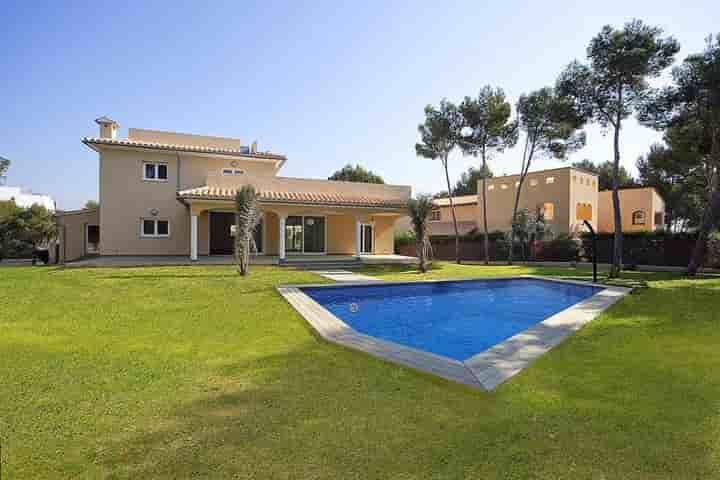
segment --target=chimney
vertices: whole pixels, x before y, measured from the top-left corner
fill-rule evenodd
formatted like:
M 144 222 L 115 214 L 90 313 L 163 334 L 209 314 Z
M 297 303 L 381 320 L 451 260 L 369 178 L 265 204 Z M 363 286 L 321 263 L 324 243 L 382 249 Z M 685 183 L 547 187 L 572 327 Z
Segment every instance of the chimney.
M 99 138 L 116 139 L 117 137 L 117 132 L 120 125 L 115 121 L 107 117 L 103 116 L 103 117 L 98 118 L 94 121 L 99 125 Z

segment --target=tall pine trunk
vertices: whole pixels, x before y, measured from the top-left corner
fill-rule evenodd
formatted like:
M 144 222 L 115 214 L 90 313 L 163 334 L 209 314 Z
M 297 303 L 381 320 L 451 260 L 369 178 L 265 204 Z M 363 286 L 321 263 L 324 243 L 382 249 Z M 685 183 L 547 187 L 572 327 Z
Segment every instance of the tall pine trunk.
M 619 143 L 621 122 L 619 113 L 614 126 L 614 152 L 612 196 L 614 221 L 614 235 L 612 264 L 610 274 L 611 279 L 619 277 L 622 268 L 623 252 L 623 238 L 621 218 L 621 209 L 619 195 L 620 146 Z
M 521 175 L 517 189 L 515 199 L 512 218 L 511 232 L 509 252 L 508 257 L 508 265 L 513 265 L 513 251 L 514 243 L 516 232 L 516 222 L 520 196 L 524 180 L 524 175 Z
M 482 200 L 483 220 L 484 242 L 484 247 L 485 265 L 489 265 L 490 258 L 489 253 L 489 240 L 487 218 L 487 210 L 486 187 L 486 179 L 485 174 L 487 170 L 486 157 L 484 150 L 482 156 Z
M 461 264 L 460 257 L 459 235 L 456 216 L 454 206 L 452 191 L 451 189 L 449 175 L 447 161 L 447 155 L 444 156 L 443 162 L 443 166 L 445 171 L 446 183 L 448 191 L 448 196 L 453 222 L 455 237 L 455 255 L 456 263 Z
M 688 276 L 695 277 L 704 260 L 707 246 L 707 242 L 710 231 L 720 223 L 720 191 L 716 185 L 713 193 L 709 201 L 703 216 L 703 220 L 688 268 Z

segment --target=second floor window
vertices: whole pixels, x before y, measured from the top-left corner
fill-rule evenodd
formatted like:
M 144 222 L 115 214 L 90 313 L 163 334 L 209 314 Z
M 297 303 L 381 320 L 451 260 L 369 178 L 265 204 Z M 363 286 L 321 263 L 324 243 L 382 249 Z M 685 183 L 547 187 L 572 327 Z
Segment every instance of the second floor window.
M 143 165 L 143 180 L 166 182 L 168 179 L 168 166 L 166 163 L 145 162 Z
M 223 170 L 222 168 L 222 174 L 223 176 L 242 175 L 245 173 L 243 170 L 239 169 L 228 168 L 224 168 Z
M 432 210 L 430 216 L 430 221 L 440 221 L 441 217 L 440 210 Z

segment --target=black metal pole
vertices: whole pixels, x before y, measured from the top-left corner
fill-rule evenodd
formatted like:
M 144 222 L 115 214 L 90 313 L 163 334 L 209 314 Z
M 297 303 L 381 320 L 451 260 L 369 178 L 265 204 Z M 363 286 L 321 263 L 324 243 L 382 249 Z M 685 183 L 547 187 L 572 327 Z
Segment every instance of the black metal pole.
M 596 233 L 591 225 L 588 220 L 584 220 L 584 224 L 588 227 L 592 236 L 593 250 L 593 282 L 597 284 L 597 237 Z

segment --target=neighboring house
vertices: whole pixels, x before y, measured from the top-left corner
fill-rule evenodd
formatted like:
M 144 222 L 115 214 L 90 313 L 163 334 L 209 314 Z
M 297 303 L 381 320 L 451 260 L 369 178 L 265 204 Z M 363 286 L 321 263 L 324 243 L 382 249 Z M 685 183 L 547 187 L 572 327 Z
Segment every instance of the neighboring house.
M 286 161 L 285 155 L 258 151 L 256 145 L 245 146 L 237 139 L 130 128 L 126 139 L 117 138 L 119 124 L 105 116 L 96 120 L 100 128 L 100 136 L 83 138 L 83 143 L 99 153 L 99 206 L 98 215 L 99 243 L 97 247 L 99 255 L 186 255 L 194 260 L 203 255 L 229 255 L 234 250 L 230 227 L 234 222 L 234 195 L 244 185 L 253 185 L 258 193 L 263 217 L 256 234 L 256 242 L 261 254 L 283 261 L 290 255 L 329 255 L 393 254 L 394 222 L 404 213 L 411 191 L 410 186 L 400 186 L 282 177 L 277 173 Z M 74 214 L 86 217 L 78 223 L 92 225 L 92 210 Z M 66 251 L 78 251 L 75 245 Z
M 28 208 L 34 205 L 39 205 L 44 207 L 53 213 L 56 209 L 56 203 L 50 196 L 42 194 L 35 194 L 29 189 L 21 187 L 5 186 L 0 186 L 0 201 L 14 200 L 17 206 L 24 208 Z
M 542 212 L 546 223 L 554 234 L 567 234 L 585 230 L 577 218 L 588 218 L 595 229 L 598 219 L 598 178 L 596 174 L 573 167 L 565 167 L 528 173 L 524 181 L 519 202 L 519 209 L 527 209 L 533 213 Z M 519 181 L 519 174 L 491 178 L 486 180 L 488 231 L 507 231 L 511 229 L 512 214 Z M 477 225 L 482 226 L 482 202 L 478 201 Z M 478 182 L 480 193 L 482 183 Z
M 478 225 L 477 221 L 478 217 L 478 195 L 465 195 L 461 196 L 453 197 L 453 202 L 459 235 L 465 235 L 477 229 Z M 429 224 L 430 237 L 441 237 L 454 236 L 455 232 L 449 198 L 437 198 L 432 201 L 436 207 L 431 213 Z
M 653 231 L 665 228 L 665 202 L 653 187 L 632 187 L 619 190 L 622 232 L 630 232 Z M 614 213 L 611 190 L 599 191 L 599 219 L 598 226 L 600 232 L 614 232 Z

